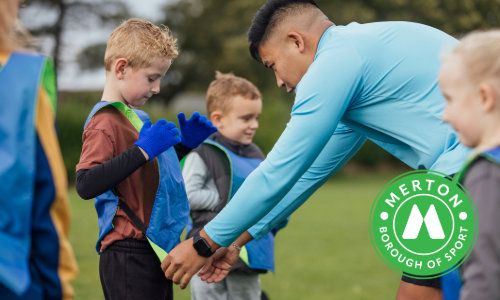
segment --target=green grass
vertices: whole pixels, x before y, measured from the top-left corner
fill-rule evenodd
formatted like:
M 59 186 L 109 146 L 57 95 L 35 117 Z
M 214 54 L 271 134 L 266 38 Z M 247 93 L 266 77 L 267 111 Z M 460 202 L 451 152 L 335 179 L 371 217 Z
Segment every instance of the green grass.
M 276 274 L 267 274 L 262 276 L 262 287 L 273 300 L 286 299 L 394 299 L 400 279 L 399 275 L 387 267 L 377 255 L 370 241 L 368 222 L 371 205 L 379 190 L 393 177 L 388 175 L 378 176 L 369 175 L 361 177 L 339 176 L 330 181 L 315 193 L 292 217 L 288 227 L 278 233 L 276 240 Z M 97 218 L 92 201 L 81 200 L 72 188 L 70 195 L 73 213 L 72 229 L 70 239 L 74 247 L 81 273 L 73 283 L 76 291 L 76 299 L 103 299 L 98 272 L 98 256 L 95 251 L 94 246 L 98 233 Z M 189 288 L 183 292 L 175 285 L 175 300 L 190 299 Z

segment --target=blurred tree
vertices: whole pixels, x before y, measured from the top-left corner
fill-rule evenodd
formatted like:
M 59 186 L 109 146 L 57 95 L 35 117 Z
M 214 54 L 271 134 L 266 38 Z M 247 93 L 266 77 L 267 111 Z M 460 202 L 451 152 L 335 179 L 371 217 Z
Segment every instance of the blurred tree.
M 37 22 L 38 24 L 31 24 L 28 19 L 22 21 L 29 21 L 25 23 L 32 34 L 37 37 L 49 37 L 53 39 L 54 43 L 52 54 L 56 68 L 56 71 L 61 62 L 61 55 L 62 37 L 66 29 L 71 27 L 75 28 L 89 25 L 98 26 L 115 25 L 121 20 L 126 19 L 129 15 L 127 7 L 124 3 L 118 0 L 109 0 L 100 2 L 80 0 L 26 0 L 25 3 L 27 7 L 33 6 L 36 11 L 41 11 L 43 16 L 45 16 L 43 21 Z M 55 15 L 53 22 L 47 22 L 46 19 L 50 19 L 50 15 Z M 90 55 L 96 51 L 90 50 Z M 89 57 L 85 55 L 81 57 Z M 101 56 L 100 60 L 104 60 Z
M 480 29 L 486 29 L 496 25 L 498 17 L 500 19 L 500 1 L 496 0 L 385 0 L 356 0 L 347 2 L 339 1 L 317 0 L 318 4 L 330 18 L 334 22 L 340 24 L 347 24 L 351 22 L 365 23 L 379 21 L 408 21 L 422 23 L 437 28 L 455 36 L 459 36 L 470 31 Z
M 273 74 L 254 61 L 248 53 L 248 45 L 246 41 L 246 34 L 254 14 L 264 2 L 252 0 L 226 1 L 220 0 L 184 0 L 165 6 L 165 19 L 163 23 L 171 29 L 178 40 L 181 54 L 174 62 L 165 80 L 166 87 L 161 90 L 161 97 L 168 100 L 179 91 L 190 90 L 205 92 L 208 85 L 215 77 L 215 69 L 224 72 L 234 71 L 235 75 L 242 76 L 248 79 L 259 87 L 269 87 L 275 80 Z
M 166 87 L 160 93 L 167 101 L 178 92 L 186 89 L 204 91 L 214 76 L 215 69 L 224 72 L 232 71 L 237 75 L 247 78 L 263 90 L 276 89 L 275 79 L 271 71 L 265 69 L 250 57 L 246 40 L 246 34 L 254 14 L 265 2 L 265 0 L 240 0 L 236 1 L 214 0 L 183 0 L 165 6 L 165 19 L 162 23 L 168 26 L 179 40 L 181 54 L 172 66 L 165 81 Z M 344 25 L 353 22 L 363 23 L 395 20 L 416 22 L 426 24 L 442 30 L 457 37 L 471 30 L 489 28 L 496 25 L 500 18 L 500 0 L 353 0 L 349 1 L 337 0 L 316 0 L 317 4 L 334 23 Z
M 100 68 L 104 67 L 104 57 L 107 45 L 105 42 L 104 43 L 100 43 L 88 46 L 85 48 L 78 54 L 77 59 L 78 64 L 81 70 L 96 70 Z

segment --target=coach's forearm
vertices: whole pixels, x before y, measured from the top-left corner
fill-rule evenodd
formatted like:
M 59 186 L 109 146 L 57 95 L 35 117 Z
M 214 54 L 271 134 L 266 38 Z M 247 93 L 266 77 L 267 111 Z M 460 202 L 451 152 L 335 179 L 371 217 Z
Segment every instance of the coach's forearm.
M 246 231 L 234 242 L 237 246 L 242 247 L 254 239 L 252 235 L 247 231 Z

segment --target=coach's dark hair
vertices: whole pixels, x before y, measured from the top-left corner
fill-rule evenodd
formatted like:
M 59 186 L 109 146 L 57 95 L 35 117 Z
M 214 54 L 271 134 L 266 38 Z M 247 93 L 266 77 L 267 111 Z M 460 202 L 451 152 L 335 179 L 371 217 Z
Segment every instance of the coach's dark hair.
M 258 48 L 263 39 L 268 31 L 272 29 L 276 24 L 269 24 L 275 14 L 280 11 L 284 11 L 288 7 L 292 5 L 299 4 L 309 4 L 313 5 L 318 8 L 319 8 L 314 0 L 268 0 L 256 13 L 253 18 L 251 26 L 248 32 L 248 42 L 250 42 L 249 50 L 251 54 L 254 59 L 260 62 L 260 60 L 258 57 Z

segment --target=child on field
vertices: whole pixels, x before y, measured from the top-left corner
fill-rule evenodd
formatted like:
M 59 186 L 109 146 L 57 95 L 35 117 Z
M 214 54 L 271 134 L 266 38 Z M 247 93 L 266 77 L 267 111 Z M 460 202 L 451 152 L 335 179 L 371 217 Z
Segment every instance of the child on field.
M 237 77 L 232 74 L 223 74 L 216 72 L 216 79 L 210 85 L 207 92 L 207 108 L 210 118 L 220 131 L 214 134 L 197 149 L 186 156 L 183 167 L 183 175 L 185 179 L 187 193 L 191 209 L 192 227 L 188 226 L 188 239 L 197 233 L 220 212 L 236 192 L 246 178 L 265 158 L 260 148 L 251 142 L 258 127 L 258 122 L 262 109 L 262 97 L 258 89 L 246 79 Z M 240 258 L 227 277 L 222 282 L 209 284 L 201 280 L 199 276 L 194 276 L 191 281 L 191 294 L 193 300 L 242 299 L 254 300 L 261 299 L 261 291 L 259 275 L 274 270 L 274 234 L 270 233 L 259 241 L 253 241 L 247 244 L 240 252 Z M 279 227 L 285 227 L 286 222 Z
M 71 214 L 67 188 L 67 176 L 57 136 L 56 125 L 57 91 L 54 66 L 51 59 L 39 53 L 26 50 L 27 43 L 31 40 L 29 33 L 21 27 L 18 18 L 18 12 L 23 0 L 1 0 L 0 6 L 0 97 L 2 104 L 0 111 L 0 278 L 0 300 L 41 300 L 45 299 L 58 300 L 69 300 L 75 297 L 70 281 L 76 277 L 78 268 L 72 247 L 68 239 L 71 220 Z
M 178 54 L 176 43 L 166 28 L 165 32 L 146 20 L 130 19 L 115 29 L 109 38 L 105 55 L 106 82 L 101 102 L 96 105 L 88 117 L 83 134 L 83 147 L 77 170 L 76 190 L 83 199 L 96 198 L 95 203 L 99 224 L 99 236 L 96 247 L 100 257 L 99 272 L 105 299 L 173 299 L 172 281 L 166 279 L 161 269 L 161 262 L 170 250 L 180 242 L 180 236 L 188 221 L 189 207 L 179 162 L 190 150 L 196 148 L 211 134 L 218 130 L 205 117 L 195 113 L 187 122 L 183 113 L 179 113 L 180 136 L 175 124 L 162 119 L 153 125 L 144 111 L 132 110 L 130 106 L 139 107 L 160 90 L 160 81 L 170 67 L 172 61 Z
M 447 100 L 447 105 L 442 119 L 449 123 L 458 131 L 461 143 L 474 149 L 473 155 L 457 178 L 470 194 L 475 204 L 478 215 L 478 233 L 475 245 L 469 256 L 460 267 L 460 272 L 442 277 L 444 299 L 500 299 L 500 156 L 500 29 L 482 32 L 477 32 L 467 35 L 444 61 L 439 80 L 441 88 Z

